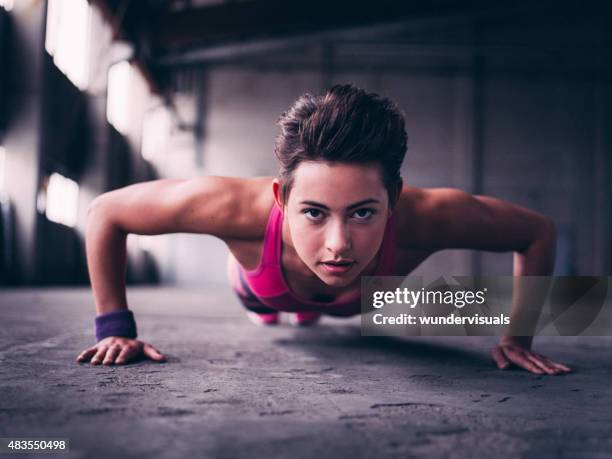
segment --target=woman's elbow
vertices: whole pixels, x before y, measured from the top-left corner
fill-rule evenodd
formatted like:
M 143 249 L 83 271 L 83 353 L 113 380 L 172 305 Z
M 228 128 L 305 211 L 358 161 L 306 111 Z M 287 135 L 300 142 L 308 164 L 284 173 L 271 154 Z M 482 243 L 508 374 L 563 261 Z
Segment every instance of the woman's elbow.
M 557 231 L 556 226 L 554 222 L 551 218 L 543 216 L 540 224 L 539 233 L 541 239 L 545 239 L 553 243 L 556 243 L 557 235 Z
M 105 193 L 95 198 L 88 206 L 87 210 L 86 227 L 86 233 L 93 229 L 98 228 L 112 223 L 112 204 L 109 199 L 108 194 Z

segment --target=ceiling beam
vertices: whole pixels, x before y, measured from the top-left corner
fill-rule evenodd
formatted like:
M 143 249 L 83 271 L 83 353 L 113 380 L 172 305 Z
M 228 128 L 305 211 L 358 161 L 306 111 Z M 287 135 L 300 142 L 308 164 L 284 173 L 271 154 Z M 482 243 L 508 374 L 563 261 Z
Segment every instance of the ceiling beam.
M 387 23 L 410 19 L 419 19 L 469 13 L 494 9 L 499 10 L 501 5 L 515 6 L 522 1 L 509 2 L 504 0 L 496 2 L 474 0 L 469 2 L 454 0 L 435 0 L 426 2 L 387 0 L 368 2 L 337 0 L 286 1 L 272 0 L 233 2 L 202 8 L 182 10 L 161 15 L 153 36 L 156 47 L 162 50 L 193 47 L 198 45 L 211 46 L 246 40 L 280 38 L 299 35 L 307 35 L 322 31 Z

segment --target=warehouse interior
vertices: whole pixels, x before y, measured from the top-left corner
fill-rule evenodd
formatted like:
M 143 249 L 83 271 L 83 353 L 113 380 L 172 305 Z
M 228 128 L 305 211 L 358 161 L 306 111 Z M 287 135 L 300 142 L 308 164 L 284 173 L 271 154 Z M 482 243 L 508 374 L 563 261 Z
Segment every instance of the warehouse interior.
M 514 2 L 513 7 L 491 6 L 486 2 L 434 1 L 431 5 L 391 2 L 353 5 L 338 2 L 312 2 L 301 7 L 285 2 L 229 1 L 79 1 L 64 8 L 62 2 L 24 1 L 2 11 L 2 86 L 0 138 L 2 161 L 2 285 L 84 285 L 88 282 L 83 253 L 83 233 L 87 206 L 96 195 L 128 184 L 159 178 L 186 178 L 202 175 L 256 176 L 277 174 L 272 150 L 278 116 L 303 92 L 318 93 L 333 84 L 349 82 L 396 100 L 405 113 L 409 143 L 402 174 L 407 183 L 421 187 L 452 187 L 509 200 L 551 216 L 558 230 L 556 275 L 605 275 L 611 269 L 610 216 L 610 35 L 606 11 L 595 8 Z M 210 267 L 225 256 L 225 247 L 210 237 L 182 235 L 130 239 L 129 282 L 197 286 L 225 282 L 222 271 Z M 424 272 L 503 275 L 511 271 L 511 255 L 449 251 L 433 255 L 420 269 Z
M 492 337 L 397 339 L 359 337 L 359 319 L 325 319 L 319 327 L 260 329 L 247 321 L 225 278 L 226 246 L 212 236 L 182 233 L 154 236 L 128 236 L 128 294 L 143 334 L 172 357 L 165 365 L 144 361 L 124 368 L 77 366 L 73 358 L 92 341 L 93 302 L 86 265 L 84 234 L 88 205 L 101 193 L 142 181 L 215 175 L 249 177 L 277 174 L 273 150 L 277 119 L 301 93 L 319 93 L 336 83 L 351 83 L 395 100 L 405 114 L 409 141 L 402 176 L 407 184 L 425 188 L 449 187 L 508 200 L 550 216 L 558 229 L 554 276 L 608 276 L 612 271 L 612 19 L 603 2 L 503 2 L 436 0 L 432 2 L 379 2 L 243 0 L 0 0 L 0 317 L 5 326 L 0 338 L 0 437 L 69 436 L 73 447 L 67 457 L 181 457 L 200 453 L 205 457 L 315 456 L 398 457 L 606 457 L 612 420 L 602 407 L 610 403 L 608 337 L 541 337 L 541 350 L 571 363 L 576 373 L 557 378 L 497 370 L 486 357 Z M 449 250 L 431 256 L 412 275 L 512 275 L 512 254 Z

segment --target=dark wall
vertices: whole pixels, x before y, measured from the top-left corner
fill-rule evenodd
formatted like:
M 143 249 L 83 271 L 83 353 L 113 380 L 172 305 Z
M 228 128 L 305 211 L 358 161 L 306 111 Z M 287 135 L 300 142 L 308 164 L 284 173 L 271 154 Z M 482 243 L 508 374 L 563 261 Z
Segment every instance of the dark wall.
M 10 17 L 6 11 L 2 8 L 0 8 L 0 143 L 5 129 L 8 115 L 7 109 L 8 107 L 7 100 L 8 92 L 7 94 L 8 84 L 7 77 L 8 73 L 6 70 L 9 62 L 8 55 L 10 51 L 10 45 L 9 41 L 10 35 Z
M 207 114 L 204 159 L 207 174 L 251 175 L 263 170 L 272 175 L 276 170 L 270 143 L 276 133 L 275 118 L 303 92 L 318 92 L 329 84 L 350 82 L 395 99 L 406 114 L 409 145 L 402 173 L 408 184 L 425 188 L 456 187 L 472 193 L 492 196 L 536 210 L 552 218 L 558 230 L 556 275 L 612 275 L 612 139 L 612 49 L 610 15 L 585 7 L 576 12 L 532 10 L 506 12 L 475 18 L 458 17 L 395 28 L 392 33 L 364 38 L 357 34 L 322 43 L 306 43 L 300 49 L 227 59 L 209 64 Z M 432 255 L 416 274 L 512 275 L 513 254 L 448 250 Z M 223 129 L 230 121 L 233 129 Z

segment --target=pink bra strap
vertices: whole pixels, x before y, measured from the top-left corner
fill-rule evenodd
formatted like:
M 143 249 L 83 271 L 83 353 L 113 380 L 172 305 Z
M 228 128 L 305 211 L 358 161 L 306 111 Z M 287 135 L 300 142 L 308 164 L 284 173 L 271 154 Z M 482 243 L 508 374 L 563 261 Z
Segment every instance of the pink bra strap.
M 282 234 L 282 214 L 275 202 L 270 211 L 264 237 L 263 254 L 262 253 L 261 265 L 272 266 L 272 267 L 279 266 L 280 260 L 280 246 Z

